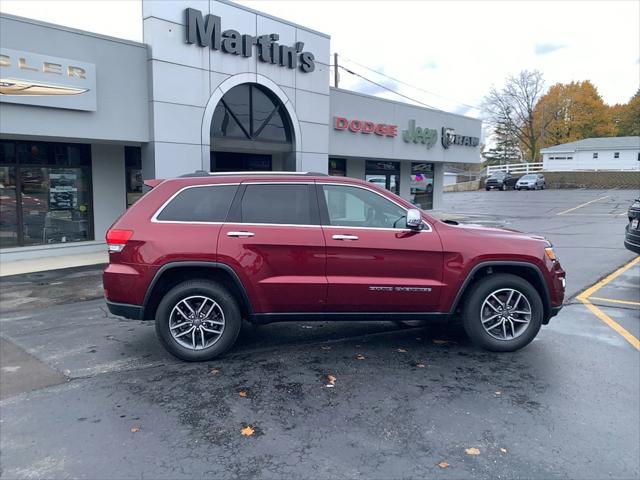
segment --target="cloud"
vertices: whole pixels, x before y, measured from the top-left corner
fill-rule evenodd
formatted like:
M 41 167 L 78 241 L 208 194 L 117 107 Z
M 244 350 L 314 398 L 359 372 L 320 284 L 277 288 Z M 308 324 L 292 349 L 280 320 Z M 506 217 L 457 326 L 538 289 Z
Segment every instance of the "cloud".
M 359 78 L 355 84 L 350 87 L 350 89 L 360 93 L 376 96 L 388 91 L 388 90 L 378 85 L 372 83 L 364 79 Z M 391 80 L 383 80 L 375 79 L 376 83 L 383 85 L 389 89 L 395 91 L 399 91 L 400 87 L 398 83 Z
M 422 66 L 427 69 L 434 69 L 438 68 L 438 63 L 433 60 L 427 60 Z
M 544 55 L 561 49 L 567 46 L 562 44 L 546 43 L 540 43 L 535 45 L 535 55 Z

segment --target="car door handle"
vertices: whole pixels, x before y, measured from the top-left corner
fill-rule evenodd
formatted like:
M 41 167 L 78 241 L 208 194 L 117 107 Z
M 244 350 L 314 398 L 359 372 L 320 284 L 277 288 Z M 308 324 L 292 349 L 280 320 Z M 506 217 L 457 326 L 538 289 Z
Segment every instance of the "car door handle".
M 229 231 L 226 236 L 233 237 L 252 237 L 256 235 L 252 232 L 246 231 Z
M 354 235 L 348 234 L 337 234 L 332 236 L 332 238 L 335 240 L 357 240 L 360 238 L 359 237 Z

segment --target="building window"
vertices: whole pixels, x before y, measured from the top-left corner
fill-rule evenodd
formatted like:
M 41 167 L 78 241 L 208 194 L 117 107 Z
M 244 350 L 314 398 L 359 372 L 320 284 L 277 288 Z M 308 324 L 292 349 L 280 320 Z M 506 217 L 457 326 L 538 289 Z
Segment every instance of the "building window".
M 141 147 L 135 147 L 125 146 L 124 152 L 125 154 L 125 179 L 126 185 L 127 207 L 128 208 L 142 196 L 143 192 L 142 170 L 141 159 Z
M 39 245 L 93 240 L 91 160 L 91 145 L 1 140 L 0 145 L 0 247 Z
M 346 176 L 346 159 L 336 158 L 329 158 L 329 166 L 328 171 L 329 175 L 334 176 Z
M 415 205 L 423 209 L 429 209 L 433 208 L 433 197 L 434 165 L 433 163 L 417 163 L 413 162 L 411 168 L 410 201 Z
M 620 155 L 620 153 L 618 152 L 614 152 L 614 159 L 618 159 Z
M 598 152 L 594 152 L 593 155 L 593 159 L 597 159 L 598 157 Z
M 386 161 L 379 161 L 367 160 L 365 164 L 365 179 L 366 181 L 391 191 L 396 194 L 399 194 L 400 182 L 400 162 Z

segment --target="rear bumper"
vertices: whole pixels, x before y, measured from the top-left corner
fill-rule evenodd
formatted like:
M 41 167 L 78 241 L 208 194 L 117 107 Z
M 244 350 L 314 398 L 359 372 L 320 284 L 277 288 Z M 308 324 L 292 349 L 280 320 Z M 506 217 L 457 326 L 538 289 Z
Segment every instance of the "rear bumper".
M 108 308 L 111 314 L 135 320 L 139 320 L 143 319 L 143 306 L 112 302 L 105 299 Z

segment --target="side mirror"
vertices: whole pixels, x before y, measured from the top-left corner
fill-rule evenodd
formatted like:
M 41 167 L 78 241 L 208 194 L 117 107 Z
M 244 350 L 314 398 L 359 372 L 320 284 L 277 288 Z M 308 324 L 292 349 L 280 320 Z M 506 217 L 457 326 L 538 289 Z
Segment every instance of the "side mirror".
M 421 226 L 422 222 L 421 212 L 417 209 L 408 209 L 406 216 L 406 224 L 408 228 L 417 229 Z

